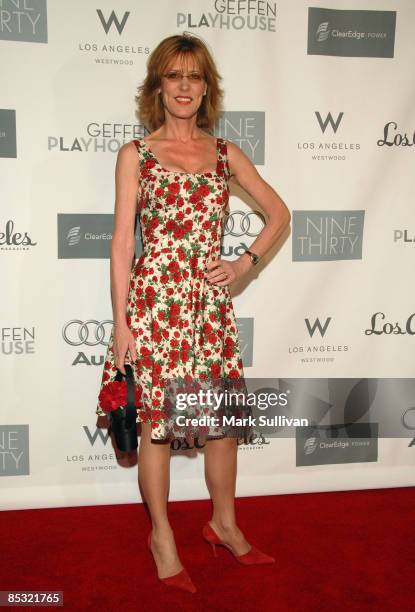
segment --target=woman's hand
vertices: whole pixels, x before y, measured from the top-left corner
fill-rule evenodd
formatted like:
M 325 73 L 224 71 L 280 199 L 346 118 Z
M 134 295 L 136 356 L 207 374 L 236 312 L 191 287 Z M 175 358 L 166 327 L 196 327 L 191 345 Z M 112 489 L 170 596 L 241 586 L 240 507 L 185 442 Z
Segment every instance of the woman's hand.
M 218 286 L 225 286 L 240 278 L 251 269 L 252 264 L 248 255 L 244 254 L 235 261 L 230 262 L 220 259 L 212 260 L 207 262 L 206 267 L 205 277 L 209 282 Z
M 132 362 L 135 362 L 137 358 L 136 346 L 135 339 L 127 324 L 114 324 L 114 349 L 115 365 L 124 375 L 126 374 L 124 366 L 127 352 L 128 350 Z

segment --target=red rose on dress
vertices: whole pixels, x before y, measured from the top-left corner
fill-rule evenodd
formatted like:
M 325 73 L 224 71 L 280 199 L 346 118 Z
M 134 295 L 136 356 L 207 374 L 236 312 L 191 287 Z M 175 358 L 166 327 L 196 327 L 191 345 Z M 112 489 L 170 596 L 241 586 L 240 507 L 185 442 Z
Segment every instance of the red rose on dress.
M 206 322 L 203 326 L 203 334 L 207 335 L 211 333 L 213 330 L 213 329 L 210 323 Z
M 220 376 L 221 368 L 220 364 L 218 363 L 213 363 L 211 366 L 211 374 L 212 378 L 217 378 Z
M 180 186 L 179 183 L 172 183 L 168 185 L 168 191 L 172 194 L 178 194 L 180 190 Z
M 184 221 L 183 226 L 187 232 L 191 231 L 193 227 L 193 223 L 192 220 L 188 219 Z
M 183 238 L 185 234 L 185 230 L 181 227 L 177 226 L 174 231 L 174 237 L 179 240 Z
M 177 222 L 172 219 L 170 219 L 166 222 L 165 226 L 168 231 L 174 231 L 177 226 Z
M 238 371 L 234 369 L 231 369 L 228 375 L 229 380 L 230 379 L 238 379 L 240 376 Z
M 224 348 L 224 356 L 228 359 L 230 359 L 234 354 L 234 350 L 232 347 L 228 346 Z
M 150 169 L 154 167 L 155 165 L 155 160 L 151 158 L 146 160 L 145 161 L 145 167 L 146 169 Z
M 174 349 L 172 350 L 171 350 L 169 355 L 172 362 L 177 362 L 179 358 L 179 351 Z
M 168 264 L 168 268 L 169 272 L 174 273 L 176 273 L 178 270 L 179 272 L 179 265 L 177 261 L 173 260 Z
M 197 192 L 201 195 L 199 196 L 205 197 L 210 194 L 210 189 L 207 184 L 202 184 L 198 186 Z
M 151 368 L 152 366 L 152 359 L 150 355 L 148 356 L 147 356 L 142 359 L 142 363 L 143 367 L 147 368 Z
M 189 199 L 190 203 L 195 204 L 198 202 L 199 202 L 200 198 L 199 194 L 196 191 L 189 196 Z

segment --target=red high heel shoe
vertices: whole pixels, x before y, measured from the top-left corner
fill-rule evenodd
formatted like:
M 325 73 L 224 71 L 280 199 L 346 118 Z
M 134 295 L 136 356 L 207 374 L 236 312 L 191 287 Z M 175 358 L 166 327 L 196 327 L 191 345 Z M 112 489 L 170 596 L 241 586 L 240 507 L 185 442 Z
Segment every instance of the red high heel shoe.
M 208 522 L 202 529 L 202 535 L 207 542 L 211 544 L 214 555 L 217 556 L 216 545 L 220 545 L 226 547 L 234 556 L 237 561 L 244 565 L 267 564 L 275 563 L 275 559 L 272 557 L 262 552 L 251 544 L 251 548 L 248 552 L 241 555 L 236 555 L 231 546 L 221 540 Z
M 176 574 L 163 578 L 158 579 L 168 586 L 177 588 L 181 590 L 187 591 L 193 593 L 197 591 L 197 590 L 185 568 L 184 568 Z M 149 532 L 147 540 L 147 544 L 150 551 L 152 554 L 151 545 L 151 532 Z

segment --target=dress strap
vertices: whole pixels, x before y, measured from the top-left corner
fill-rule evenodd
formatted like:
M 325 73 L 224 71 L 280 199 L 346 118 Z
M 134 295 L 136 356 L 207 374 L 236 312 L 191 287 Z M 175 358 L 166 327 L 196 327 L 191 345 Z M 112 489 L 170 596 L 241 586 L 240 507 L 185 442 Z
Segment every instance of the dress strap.
M 224 138 L 218 137 L 217 140 L 217 167 L 216 171 L 218 175 L 225 176 L 228 180 L 230 176 L 230 171 L 228 162 L 227 147 L 227 143 Z
M 144 141 L 141 138 L 132 140 L 136 148 L 138 153 L 139 161 L 141 176 L 143 178 L 148 175 L 150 170 L 156 163 L 148 149 L 145 145 Z

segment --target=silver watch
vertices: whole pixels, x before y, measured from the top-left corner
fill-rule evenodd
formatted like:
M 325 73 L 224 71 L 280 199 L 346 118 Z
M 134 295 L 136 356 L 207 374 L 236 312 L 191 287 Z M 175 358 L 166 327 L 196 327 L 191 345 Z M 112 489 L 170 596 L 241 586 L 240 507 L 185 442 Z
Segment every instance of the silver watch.
M 255 265 L 259 262 L 260 257 L 258 255 L 251 251 L 247 249 L 245 252 L 246 253 L 250 256 L 251 262 L 254 266 Z

